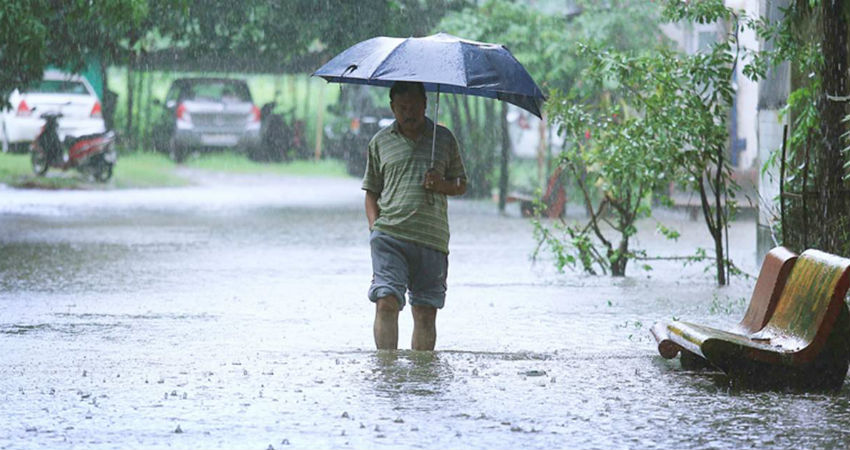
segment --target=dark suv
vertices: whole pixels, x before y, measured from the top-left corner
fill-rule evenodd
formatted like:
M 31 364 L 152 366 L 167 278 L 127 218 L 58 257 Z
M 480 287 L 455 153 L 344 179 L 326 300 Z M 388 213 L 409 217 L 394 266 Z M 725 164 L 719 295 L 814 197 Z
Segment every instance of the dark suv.
M 260 109 L 254 104 L 246 82 L 242 80 L 219 78 L 184 78 L 175 80 L 168 91 L 164 104 L 155 101 L 155 104 L 162 106 L 165 110 L 153 130 L 155 147 L 160 151 L 168 152 L 175 161 L 181 162 L 189 152 L 195 149 L 214 148 L 234 148 L 250 153 L 260 145 L 261 123 Z

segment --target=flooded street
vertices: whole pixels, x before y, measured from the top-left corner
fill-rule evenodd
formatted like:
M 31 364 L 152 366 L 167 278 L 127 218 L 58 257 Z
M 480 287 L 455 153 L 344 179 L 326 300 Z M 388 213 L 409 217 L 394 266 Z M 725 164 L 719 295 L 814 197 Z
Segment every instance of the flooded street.
M 510 215 L 500 216 L 492 202 L 463 200 L 450 202 L 452 234 L 447 305 L 438 315 L 437 352 L 375 352 L 372 334 L 373 307 L 365 297 L 371 275 L 367 228 L 359 179 L 205 176 L 199 186 L 172 189 L 81 191 L 0 190 L 0 448 L 504 448 L 846 448 L 850 438 L 850 383 L 836 394 L 733 391 L 716 374 L 681 371 L 678 362 L 660 358 L 648 329 L 655 321 L 675 317 L 716 325 L 736 323 L 742 316 L 755 280 L 734 278 L 730 287 L 717 288 L 703 265 L 682 267 L 680 263 L 659 262 L 647 273 L 631 262 L 627 278 L 589 277 L 577 272 L 557 273 L 549 262 L 528 260 L 535 246 L 530 221 L 519 217 L 517 205 L 509 205 Z M 686 255 L 711 243 L 703 224 L 669 212 L 659 220 L 683 232 L 678 243 L 663 242 L 650 222 L 643 223 L 635 246 L 665 255 Z M 732 226 L 731 256 L 747 273 L 756 274 L 754 221 L 743 219 Z M 412 319 L 407 307 L 400 316 L 400 347 L 409 347 Z

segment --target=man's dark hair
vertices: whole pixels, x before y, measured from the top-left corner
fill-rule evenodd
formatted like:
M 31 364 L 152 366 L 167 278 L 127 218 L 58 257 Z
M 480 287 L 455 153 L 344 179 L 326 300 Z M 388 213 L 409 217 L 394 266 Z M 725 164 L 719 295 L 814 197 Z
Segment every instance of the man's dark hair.
M 401 94 L 412 93 L 419 93 L 423 99 L 427 98 L 426 96 L 425 89 L 423 83 L 419 82 L 397 81 L 392 86 L 389 93 L 391 103 L 396 95 Z

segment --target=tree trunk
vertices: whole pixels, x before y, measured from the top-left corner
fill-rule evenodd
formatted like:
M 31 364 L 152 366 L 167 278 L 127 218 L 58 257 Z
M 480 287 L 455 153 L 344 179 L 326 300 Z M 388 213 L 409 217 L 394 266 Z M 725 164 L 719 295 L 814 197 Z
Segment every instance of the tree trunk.
M 620 242 L 618 248 L 618 253 L 617 257 L 612 259 L 613 255 L 613 252 L 609 253 L 610 268 L 613 276 L 617 276 L 621 277 L 625 276 L 627 264 L 629 260 L 628 256 L 629 241 L 628 237 L 623 237 Z
M 501 153 L 499 187 L 499 211 L 504 213 L 505 209 L 509 180 L 509 164 L 511 149 L 511 143 L 508 128 L 507 116 L 508 110 L 507 103 L 503 102 L 500 116 L 501 132 Z
M 726 263 L 724 253 L 724 232 L 726 228 L 727 215 L 725 213 L 725 209 L 729 206 L 725 204 L 725 196 L 726 180 L 724 176 L 724 156 L 725 148 L 718 147 L 717 151 L 718 155 L 718 167 L 716 168 L 714 188 L 715 206 L 715 227 L 712 234 L 715 246 L 715 251 L 717 275 L 717 282 L 720 287 L 728 284 L 726 269 Z
M 103 117 L 106 127 L 111 130 L 115 128 L 114 120 L 115 108 L 115 97 L 109 87 L 108 69 L 105 61 L 101 59 L 101 76 L 103 80 L 103 87 L 101 100 Z
M 465 144 L 466 140 L 465 137 L 464 128 L 460 114 L 460 108 L 458 100 L 458 95 L 454 94 L 446 97 L 452 101 L 448 102 L 453 131 L 456 137 L 461 144 Z
M 818 190 L 819 210 L 820 246 L 822 250 L 835 253 L 840 252 L 843 248 L 840 220 L 845 214 L 845 202 L 842 193 L 843 179 L 843 162 L 841 146 L 842 122 L 845 116 L 844 102 L 831 100 L 827 96 L 847 97 L 847 38 L 848 28 L 842 1 L 836 0 L 822 0 L 823 36 L 822 46 L 824 57 L 823 90 L 826 97 L 820 102 L 821 116 L 821 131 L 823 139 L 823 148 L 819 163 L 819 178 L 823 188 Z
M 130 52 L 130 62 L 127 69 L 127 96 L 126 113 L 125 136 L 128 140 L 132 135 L 133 124 L 134 88 L 134 84 L 136 61 L 135 52 Z
M 477 124 L 469 104 L 470 100 L 470 96 L 462 96 L 461 101 L 465 118 L 466 131 L 467 129 L 466 135 L 471 137 L 476 135 L 475 128 Z M 476 144 L 472 142 L 470 138 L 466 144 L 468 151 L 471 146 Z M 476 154 L 478 149 L 476 149 Z
M 143 146 L 143 150 L 147 150 L 153 148 L 151 129 L 153 110 L 152 112 L 153 99 L 152 94 L 153 74 L 149 69 L 146 73 L 144 87 L 144 95 L 145 99 L 144 108 L 143 121 L 141 125 L 141 129 Z M 140 116 L 140 122 L 142 119 Z
M 310 116 L 310 105 L 314 104 L 314 100 L 312 97 L 312 80 L 308 78 L 305 82 L 305 92 L 304 96 L 303 109 L 300 118 L 308 119 Z
M 140 131 L 142 123 L 142 104 L 144 103 L 143 90 L 143 84 L 145 77 L 145 72 L 139 64 L 136 68 L 135 85 L 134 120 L 135 126 L 132 133 L 132 142 L 137 146 L 139 146 L 141 142 L 141 135 Z
M 700 203 L 705 223 L 714 242 L 715 248 L 717 282 L 720 286 L 727 284 L 723 246 L 723 232 L 725 228 L 722 221 L 724 219 L 720 208 L 719 181 L 714 182 L 714 187 L 711 187 L 711 181 L 712 173 L 709 168 L 705 173 L 699 174 L 699 179 L 698 186 L 700 197 Z M 713 194 L 715 205 L 713 211 L 708 197 L 709 193 Z M 718 163 L 722 165 L 723 158 L 718 158 Z M 717 181 L 721 172 L 714 175 Z M 721 148 L 717 151 L 722 152 L 724 148 Z M 710 184 L 707 189 L 706 183 Z

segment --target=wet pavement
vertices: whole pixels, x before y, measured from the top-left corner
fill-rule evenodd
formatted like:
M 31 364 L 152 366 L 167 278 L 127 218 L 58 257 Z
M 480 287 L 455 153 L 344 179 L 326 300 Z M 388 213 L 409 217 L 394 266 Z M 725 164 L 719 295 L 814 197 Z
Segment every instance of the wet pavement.
M 204 176 L 199 186 L 173 189 L 89 191 L 0 190 L 0 448 L 546 448 L 845 448 L 850 440 L 850 384 L 837 393 L 752 392 L 733 389 L 718 374 L 682 371 L 677 362 L 662 360 L 648 331 L 653 321 L 675 317 L 716 325 L 739 321 L 754 281 L 736 278 L 731 287 L 717 288 L 705 267 L 658 261 L 649 273 L 632 264 L 627 278 L 590 277 L 573 271 L 558 275 L 547 261 L 529 262 L 534 243 L 531 224 L 514 210 L 502 217 L 491 202 L 462 200 L 450 202 L 452 237 L 447 305 L 438 315 L 437 352 L 374 352 L 371 331 L 373 308 L 364 297 L 370 276 L 368 236 L 358 179 Z M 661 220 L 684 233 L 676 244 L 656 236 L 651 222 L 642 223 L 637 244 L 657 254 L 684 255 L 710 243 L 703 225 L 669 212 Z M 755 223 L 745 220 L 732 225 L 732 258 L 748 272 L 755 274 Z M 406 309 L 400 320 L 400 345 L 408 347 L 412 320 Z

